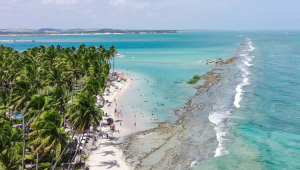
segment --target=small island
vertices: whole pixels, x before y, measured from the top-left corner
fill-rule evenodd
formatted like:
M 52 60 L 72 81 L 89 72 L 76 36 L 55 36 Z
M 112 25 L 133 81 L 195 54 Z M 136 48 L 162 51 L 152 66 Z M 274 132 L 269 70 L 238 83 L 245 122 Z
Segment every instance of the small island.
M 47 28 L 44 28 L 40 29 L 0 29 L 0 36 L 8 36 L 17 35 L 21 36 L 38 35 L 87 35 L 108 34 L 162 34 L 177 33 L 177 30 L 135 30 L 115 29 L 106 29 L 108 28 L 102 29 L 95 29 L 97 28 L 91 29 L 59 29 Z

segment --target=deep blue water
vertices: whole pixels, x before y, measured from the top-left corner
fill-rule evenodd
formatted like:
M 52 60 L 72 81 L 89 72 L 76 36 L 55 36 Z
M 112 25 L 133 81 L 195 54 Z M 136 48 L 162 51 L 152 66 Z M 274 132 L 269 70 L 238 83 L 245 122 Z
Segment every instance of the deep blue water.
M 107 48 L 111 45 L 116 46 L 118 51 L 127 57 L 115 59 L 116 69 L 122 71 L 130 77 L 138 79 L 140 91 L 147 94 L 147 97 L 139 98 L 141 93 L 129 89 L 119 103 L 125 107 L 137 104 L 142 104 L 140 110 L 149 115 L 153 113 L 161 120 L 167 120 L 169 114 L 168 110 L 183 107 L 196 91 L 191 86 L 185 83 L 194 75 L 202 75 L 214 67 L 197 62 L 201 60 L 210 60 L 218 58 L 226 59 L 233 56 L 246 55 L 252 60 L 246 61 L 249 66 L 242 68 L 245 72 L 245 77 L 237 77 L 237 81 L 247 81 L 241 87 L 239 107 L 235 106 L 234 101 L 231 101 L 233 108 L 227 134 L 223 137 L 226 141 L 222 148 L 227 151 L 215 158 L 199 162 L 195 169 L 300 169 L 300 96 L 300 32 L 294 31 L 281 31 L 231 32 L 205 31 L 201 32 L 181 32 L 177 34 L 131 35 L 113 35 L 47 36 L 0 37 L 0 40 L 15 39 L 27 39 L 41 41 L 35 42 L 0 43 L 21 50 L 34 46 L 47 45 L 78 46 L 83 43 L 87 45 L 103 45 Z M 251 51 L 243 51 L 242 43 L 248 43 L 247 36 L 255 49 Z M 154 110 L 157 103 L 164 103 L 166 107 L 158 107 Z M 175 84 L 176 80 L 184 82 L 182 84 Z M 154 84 L 155 88 L 148 88 Z M 146 99 L 149 103 L 143 103 Z

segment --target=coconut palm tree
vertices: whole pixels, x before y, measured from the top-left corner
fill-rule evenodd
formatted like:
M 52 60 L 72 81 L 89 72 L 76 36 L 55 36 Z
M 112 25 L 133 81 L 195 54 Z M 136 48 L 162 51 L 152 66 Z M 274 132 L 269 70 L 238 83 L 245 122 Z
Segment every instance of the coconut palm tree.
M 21 142 L 17 142 L 19 143 L 14 143 L 8 148 L 1 152 L 0 157 L 0 169 L 3 170 L 14 170 L 19 169 L 21 168 L 20 163 L 22 159 L 22 147 L 23 147 Z
M 19 79 L 24 80 L 31 83 L 34 87 L 38 90 L 42 89 L 42 84 L 43 78 L 41 77 L 41 73 L 40 64 L 38 60 L 37 53 L 34 53 L 30 51 L 25 51 L 22 53 L 27 55 L 21 60 L 21 61 L 23 69 L 21 70 L 20 71 Z
M 75 131 L 80 132 L 84 132 L 91 124 L 95 128 L 99 126 L 99 122 L 102 118 L 100 109 L 95 108 L 95 96 L 102 93 L 107 86 L 108 75 L 110 68 L 110 59 L 116 52 L 114 45 L 107 51 L 102 45 L 98 48 L 94 46 L 88 47 L 82 45 L 78 47 L 63 48 L 60 46 L 49 46 L 48 48 L 44 46 L 36 47 L 25 50 L 21 53 L 13 48 L 2 46 L 0 44 L 0 112 L 4 113 L 0 116 L 0 155 L 4 159 L 10 159 L 13 163 L 6 161 L 2 168 L 13 167 L 13 164 L 21 162 L 11 157 L 12 153 L 16 153 L 17 143 L 21 143 L 23 148 L 22 168 L 24 169 L 25 149 L 25 138 L 29 143 L 26 147 L 35 154 L 39 153 L 40 166 L 47 167 L 58 155 L 62 156 L 67 147 L 68 134 L 64 132 L 62 115 L 69 114 L 70 116 L 69 122 L 74 126 Z M 31 127 L 33 131 L 29 136 L 25 136 L 25 126 L 23 126 L 23 138 L 20 131 L 19 136 L 14 135 L 10 136 L 12 123 L 15 120 L 10 120 L 4 115 L 8 110 L 8 106 L 13 106 L 13 111 L 22 111 L 27 122 L 26 127 Z M 73 87 L 77 87 L 79 81 L 84 88 L 75 99 L 75 102 L 66 109 L 66 105 L 69 95 L 74 92 Z M 22 156 L 22 153 L 17 154 Z M 24 141 L 21 142 L 22 137 Z M 55 165 L 59 160 L 58 158 Z
M 91 78 L 90 78 L 85 85 L 84 90 L 83 88 L 83 92 L 92 93 L 90 94 L 95 95 L 99 94 L 100 89 L 101 89 L 99 81 L 95 80 L 97 79 Z
M 69 109 L 70 118 L 69 121 L 74 127 L 74 129 L 78 132 L 83 132 L 88 129 L 88 128 L 92 124 L 96 131 L 96 129 L 100 124 L 100 120 L 102 120 L 102 112 L 100 109 L 96 109 L 95 104 L 95 96 L 91 95 L 91 93 L 90 92 L 86 92 L 84 93 L 80 93 L 77 97 L 77 103 L 73 104 Z
M 0 169 L 19 169 L 19 166 L 22 159 L 22 142 L 17 142 L 21 140 L 21 136 L 22 134 L 21 129 L 17 128 L 14 128 L 8 123 L 4 124 L 1 124 L 0 127 Z
M 30 83 L 26 81 L 21 80 L 16 83 L 16 87 L 12 90 L 12 95 L 10 103 L 13 107 L 14 111 L 20 111 L 25 108 L 26 108 L 27 104 L 31 99 L 31 97 L 37 93 L 37 89 Z M 26 109 L 25 112 L 22 114 L 26 114 Z
M 115 46 L 111 46 L 108 51 L 109 53 L 108 54 L 108 58 L 109 60 L 112 56 L 113 58 L 113 73 L 114 71 L 114 64 L 115 66 L 114 61 L 114 57 L 115 59 L 114 55 L 118 53 L 117 52 Z
M 37 92 L 36 88 L 33 87 L 29 82 L 23 81 L 21 80 L 16 83 L 16 87 L 12 90 L 12 94 L 11 98 L 10 105 L 13 105 L 13 110 L 16 111 L 21 111 L 23 108 L 23 115 L 26 115 L 27 109 L 26 111 L 26 107 L 32 96 L 36 94 Z M 23 154 L 22 165 L 22 169 L 24 168 L 25 152 L 25 141 L 26 137 L 25 130 L 25 122 L 23 117 Z
M 46 101 L 45 96 L 39 95 L 34 95 L 31 99 L 27 106 L 26 105 L 26 110 L 28 110 L 27 114 L 25 116 L 28 121 L 29 124 L 35 120 L 37 120 L 39 118 L 43 111 L 45 106 Z
M 47 111 L 42 114 L 40 118 L 31 124 L 31 128 L 33 129 L 33 132 L 29 133 L 29 137 L 33 137 L 35 138 L 32 142 L 28 143 L 35 148 L 34 153 L 35 154 L 39 153 L 39 158 L 42 158 L 49 155 L 51 152 L 52 156 L 51 162 L 53 162 L 54 157 L 58 158 L 62 151 L 64 149 L 68 142 L 68 140 L 72 140 L 71 139 L 68 133 L 64 131 L 64 127 L 62 127 L 63 120 L 61 115 L 57 112 L 54 110 L 50 111 Z
M 87 92 L 81 93 L 77 96 L 77 101 L 76 103 L 71 105 L 69 109 L 69 114 L 70 116 L 69 121 L 73 126 L 75 131 L 83 134 L 91 125 L 93 126 L 93 130 L 96 131 L 96 129 L 100 124 L 100 120 L 102 120 L 102 118 L 103 112 L 95 107 L 95 95 L 93 95 L 89 92 L 85 91 Z
M 0 52 L 1 50 L 0 57 L 0 106 L 0 113 L 2 113 L 4 117 L 8 111 L 9 101 L 9 96 L 11 92 L 12 84 L 12 83 L 17 76 L 19 69 L 20 65 L 18 61 L 18 57 L 19 53 L 11 48 L 3 46 L 0 46 Z
M 9 94 L 10 93 L 8 89 L 6 88 L 2 88 L 4 89 L 0 89 L 0 115 L 3 115 L 1 116 L 6 117 L 6 113 L 8 110 L 10 97 Z M 10 115 L 9 116 L 10 118 Z
M 86 51 L 82 49 L 80 50 L 82 51 L 77 50 L 74 55 L 69 54 L 65 56 L 67 56 L 66 68 L 68 69 L 66 71 L 67 79 L 72 80 L 72 82 L 74 82 L 71 86 L 72 97 L 72 101 L 73 103 L 73 98 L 74 86 L 75 84 L 75 90 L 77 87 L 77 83 L 78 81 L 84 74 L 83 66 L 82 61 L 82 52 Z M 82 46 L 81 48 L 83 48 Z M 72 53 L 74 53 L 73 51 Z

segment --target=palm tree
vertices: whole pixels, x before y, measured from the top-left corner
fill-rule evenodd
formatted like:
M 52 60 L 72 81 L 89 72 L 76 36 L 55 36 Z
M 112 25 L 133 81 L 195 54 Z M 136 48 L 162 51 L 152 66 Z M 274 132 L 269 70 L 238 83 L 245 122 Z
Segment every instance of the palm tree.
M 97 79 L 91 78 L 90 78 L 85 85 L 84 90 L 83 88 L 83 92 L 91 93 L 91 94 L 96 96 L 99 92 L 101 88 L 100 85 L 99 81 L 95 80 Z
M 28 82 L 26 81 L 21 80 L 16 83 L 16 87 L 12 90 L 12 97 L 10 103 L 10 105 L 14 105 L 13 106 L 14 111 L 20 111 L 26 107 L 28 102 L 32 99 L 30 98 L 37 93 L 37 89 Z M 22 114 L 26 114 L 26 109 L 25 110 L 25 112 Z
M 28 144 L 32 146 L 35 148 L 34 153 L 35 154 L 39 153 L 39 158 L 42 158 L 49 155 L 51 153 L 52 153 L 52 157 L 51 162 L 53 162 L 54 156 L 58 158 L 64 148 L 67 144 L 69 139 L 70 141 L 71 139 L 68 133 L 64 131 L 64 127 L 62 127 L 63 120 L 61 115 L 57 112 L 54 110 L 50 111 L 47 111 L 43 113 L 39 119 L 31 124 L 31 128 L 33 129 L 33 132 L 29 133 L 29 137 L 36 137 L 33 141 Z
M 23 69 L 21 71 L 20 69 L 19 78 L 28 82 L 29 82 L 38 90 L 42 89 L 42 80 L 41 73 L 40 64 L 38 60 L 37 53 L 34 53 L 30 51 L 24 51 L 23 54 L 27 54 L 21 61 L 23 65 Z
M 73 55 L 69 54 L 67 56 L 66 69 L 67 67 L 67 79 L 72 80 L 72 82 L 76 82 L 75 83 L 75 90 L 77 87 L 77 83 L 78 81 L 83 75 L 84 74 L 82 62 L 82 52 L 86 51 L 83 49 L 81 49 L 85 47 L 83 46 L 81 46 L 81 48 L 74 52 L 75 51 L 72 51 Z M 74 84 L 72 83 L 71 87 L 72 97 L 72 103 L 73 101 Z
M 78 132 L 83 132 L 88 129 L 88 127 L 92 124 L 96 131 L 96 129 L 100 124 L 100 120 L 102 120 L 102 112 L 100 109 L 96 109 L 95 106 L 95 96 L 91 95 L 91 93 L 87 92 L 83 93 L 80 93 L 77 97 L 77 103 L 72 105 L 69 109 L 70 119 L 69 118 L 70 123 L 74 126 L 74 129 Z
M 94 133 L 100 124 L 100 120 L 102 120 L 102 118 L 103 112 L 95 107 L 95 95 L 93 95 L 89 92 L 83 92 L 85 93 L 80 93 L 77 97 L 77 103 L 71 105 L 69 109 L 70 118 L 69 119 L 70 124 L 72 124 L 76 132 L 82 133 L 82 134 L 92 125 L 93 127 Z
M 61 159 L 59 159 L 67 148 L 67 133 L 64 132 L 62 115 L 68 114 L 70 117 L 69 121 L 77 132 L 84 132 L 91 124 L 95 128 L 99 127 L 99 122 L 102 118 L 101 111 L 95 107 L 95 97 L 99 94 L 103 93 L 107 85 L 108 75 L 110 68 L 110 59 L 116 52 L 115 47 L 112 45 L 108 51 L 103 46 L 95 47 L 96 46 L 87 47 L 83 44 L 76 49 L 75 47 L 67 48 L 52 45 L 47 48 L 44 46 L 36 47 L 25 50 L 21 53 L 13 48 L 7 47 L 0 45 L 0 114 L 0 155 L 3 160 L 12 160 L 0 165 L 2 169 L 17 168 L 14 164 L 20 163 L 20 158 L 16 159 L 10 156 L 17 153 L 16 149 L 23 146 L 23 150 L 22 168 L 24 169 L 25 149 L 25 138 L 29 143 L 27 146 L 29 150 L 34 149 L 33 154 L 39 154 L 40 166 L 47 167 L 51 164 L 47 161 L 48 156 L 52 155 L 51 162 L 60 155 L 55 164 Z M 25 135 L 25 126 L 23 128 L 23 138 L 21 132 L 15 133 L 11 130 L 14 120 L 10 120 L 5 116 L 9 106 L 13 106 L 13 111 L 23 111 L 23 125 L 25 125 L 24 120 L 28 121 L 26 127 L 31 127 L 34 131 L 29 136 Z M 69 96 L 72 92 L 72 102 L 73 100 L 74 85 L 76 88 L 79 81 L 84 88 L 75 99 L 75 103 L 71 105 L 67 111 L 66 106 Z M 22 154 L 18 149 L 18 156 Z
M 40 116 L 42 113 L 42 112 L 44 109 L 46 101 L 45 96 L 39 95 L 34 95 L 31 99 L 27 106 L 26 105 L 26 110 L 28 110 L 27 114 L 25 116 L 28 121 L 29 124 L 35 120 L 37 120 Z
M 20 65 L 18 61 L 19 55 L 18 51 L 14 50 L 11 48 L 3 46 L 0 46 L 0 52 L 1 50 L 0 57 L 0 97 L 0 113 L 4 114 L 5 117 L 8 109 L 9 99 L 9 94 L 11 93 L 12 83 L 18 74 L 19 68 Z
M 114 57 L 115 59 L 114 55 L 118 53 L 117 52 L 115 46 L 111 46 L 109 50 L 108 56 L 109 60 L 112 56 L 113 58 L 113 73 L 114 71 Z
M 21 129 L 17 128 L 14 128 L 8 123 L 4 124 L 1 124 L 0 127 L 0 169 L 9 170 L 15 169 L 19 169 L 20 161 L 21 163 L 22 147 L 22 142 L 18 142 L 21 138 L 21 133 L 22 135 Z
M 22 151 L 22 144 L 20 141 L 19 143 L 15 143 L 11 145 L 12 146 L 8 148 L 1 152 L 0 157 L 0 169 L 3 170 L 12 170 L 21 169 L 20 164 L 22 156 L 21 157 Z
M 19 111 L 23 109 L 23 115 L 26 115 L 27 109 L 26 111 L 26 107 L 31 98 L 37 91 L 29 82 L 23 81 L 21 80 L 16 83 L 16 87 L 12 90 L 12 97 L 10 103 L 10 105 L 14 105 L 13 106 L 14 111 Z M 26 137 L 25 130 L 25 122 L 23 117 L 23 144 L 23 154 L 22 165 L 22 169 L 24 168 L 25 150 L 25 141 Z
M 0 89 L 0 115 L 3 115 L 3 117 L 6 117 L 6 113 L 8 109 L 10 97 L 9 94 L 9 90 L 6 88 L 2 88 L 4 89 Z M 9 116 L 10 118 L 10 115 Z

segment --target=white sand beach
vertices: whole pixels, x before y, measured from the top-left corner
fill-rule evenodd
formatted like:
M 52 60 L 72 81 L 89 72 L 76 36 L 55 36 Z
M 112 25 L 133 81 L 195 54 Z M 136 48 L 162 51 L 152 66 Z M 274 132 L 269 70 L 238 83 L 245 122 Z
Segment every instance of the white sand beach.
M 133 169 L 127 165 L 122 155 L 122 151 L 116 147 L 116 145 L 121 137 L 125 135 L 129 134 L 133 131 L 134 124 L 131 125 L 128 123 L 130 118 L 125 116 L 120 116 L 123 114 L 118 106 L 118 99 L 122 96 L 125 91 L 133 82 L 130 78 L 125 82 L 115 82 L 115 86 L 110 86 L 109 91 L 110 91 L 109 96 L 105 95 L 104 98 L 107 101 L 102 109 L 105 115 L 103 118 L 101 129 L 104 134 L 100 140 L 98 149 L 91 153 L 86 164 L 90 169 L 90 170 L 107 169 L 115 170 L 119 169 L 126 170 Z M 115 131 L 110 130 L 110 126 L 106 123 L 108 118 L 113 118 L 115 126 Z M 108 133 L 108 138 L 106 137 Z M 117 113 L 114 111 L 117 110 Z

